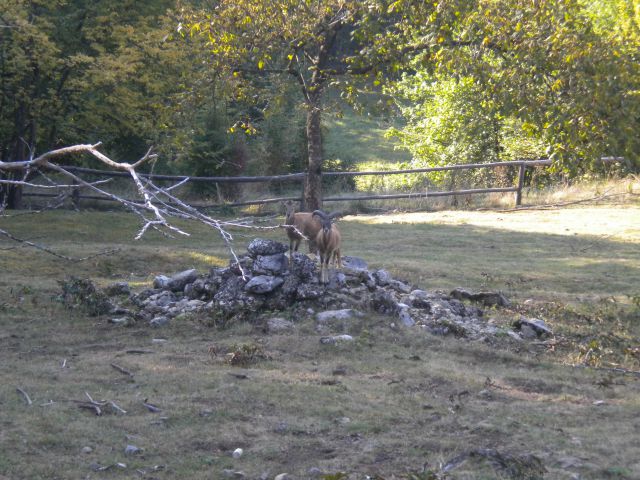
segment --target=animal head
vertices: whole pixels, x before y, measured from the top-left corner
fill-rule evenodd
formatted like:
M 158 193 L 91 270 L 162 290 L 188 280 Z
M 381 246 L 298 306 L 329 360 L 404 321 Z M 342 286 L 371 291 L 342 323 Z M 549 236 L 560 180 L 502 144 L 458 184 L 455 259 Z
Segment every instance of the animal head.
M 340 212 L 335 212 L 328 214 L 321 210 L 315 210 L 311 216 L 316 217 L 320 220 L 324 233 L 328 233 L 331 229 L 336 217 L 340 216 Z
M 293 201 L 289 200 L 285 202 L 283 202 L 283 206 L 285 207 L 285 216 L 288 218 L 292 217 L 296 210 L 296 205 Z

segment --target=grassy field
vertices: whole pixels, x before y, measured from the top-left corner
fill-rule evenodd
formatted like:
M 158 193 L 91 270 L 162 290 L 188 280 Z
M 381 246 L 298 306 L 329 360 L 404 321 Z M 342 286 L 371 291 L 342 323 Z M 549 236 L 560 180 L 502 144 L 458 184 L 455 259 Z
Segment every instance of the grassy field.
M 611 367 L 640 370 L 640 203 L 623 204 L 508 212 L 470 212 L 456 211 L 348 217 L 341 220 L 345 254 L 363 257 L 372 265 L 423 288 L 447 290 L 457 286 L 502 290 L 514 303 L 513 309 L 486 312 L 498 321 L 524 314 L 545 319 L 557 335 L 553 344 L 509 343 L 497 346 L 389 327 L 389 318 L 369 314 L 349 327 L 357 341 L 340 347 L 320 345 L 312 318 L 295 318 L 296 331 L 285 335 L 265 335 L 259 317 L 254 324 L 237 324 L 221 331 L 194 321 L 175 322 L 159 330 L 141 324 L 125 327 L 63 307 L 53 299 L 60 289 L 57 282 L 69 275 L 91 278 L 99 286 L 126 279 L 136 290 L 146 287 L 155 276 L 194 267 L 201 270 L 228 263 L 228 253 L 215 233 L 193 226 L 191 238 L 169 239 L 151 235 L 135 243 L 136 219 L 118 212 L 53 212 L 0 219 L 0 228 L 76 258 L 116 248 L 118 252 L 74 263 L 0 239 L 0 479 L 135 478 L 240 478 L 240 471 L 249 479 L 270 478 L 287 471 L 295 479 L 313 478 L 315 472 L 346 473 L 348 477 L 486 479 L 502 478 L 589 479 L 640 479 L 637 439 L 640 432 L 640 376 L 612 371 Z M 233 351 L 244 345 L 257 345 L 270 357 L 242 368 L 229 366 L 217 352 Z M 102 417 L 77 406 L 89 394 L 95 399 L 113 401 L 127 414 L 107 410 Z M 234 232 L 239 252 L 255 235 L 284 240 L 282 232 Z M 432 476 L 455 457 L 476 451 L 445 475 Z M 142 404 L 146 400 L 163 411 L 153 414 Z M 16 387 L 28 393 L 34 404 L 28 406 Z M 137 454 L 125 454 L 127 444 L 143 449 Z M 130 371 L 131 377 L 111 367 L 111 363 Z M 245 450 L 240 458 L 231 457 L 236 447 Z

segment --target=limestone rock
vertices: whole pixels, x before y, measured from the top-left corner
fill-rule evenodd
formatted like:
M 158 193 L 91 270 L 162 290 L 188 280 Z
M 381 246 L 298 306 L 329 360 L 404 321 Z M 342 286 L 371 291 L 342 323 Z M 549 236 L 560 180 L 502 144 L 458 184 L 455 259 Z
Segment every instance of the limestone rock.
M 343 256 L 342 259 L 343 268 L 354 271 L 368 271 L 368 265 L 366 261 L 360 258 L 351 256 Z
M 513 325 L 515 328 L 520 330 L 523 337 L 527 338 L 544 337 L 552 336 L 553 334 L 552 330 L 548 327 L 544 321 L 540 319 L 527 319 L 526 317 L 522 317 L 515 321 Z M 529 333 L 533 331 L 533 334 Z
M 351 319 L 357 316 L 360 316 L 361 314 L 352 309 L 343 309 L 339 310 L 329 310 L 316 313 L 316 320 L 318 323 L 325 324 L 331 322 L 329 321 L 337 320 L 341 321 Z
M 168 324 L 170 320 L 167 316 L 159 316 L 155 317 L 149 322 L 150 326 L 155 327 L 160 327 L 164 326 Z
M 281 317 L 275 317 L 267 320 L 266 327 L 267 332 L 276 334 L 283 333 L 291 331 L 295 328 L 295 324 L 293 322 Z
M 381 269 L 374 272 L 373 275 L 375 279 L 377 285 L 383 287 L 389 284 L 389 283 L 392 279 L 391 275 L 385 270 Z
M 171 278 L 164 275 L 159 275 L 154 278 L 153 285 L 154 289 L 163 289 L 167 288 Z
M 259 294 L 264 294 L 272 292 L 284 283 L 284 280 L 280 277 L 276 277 L 268 275 L 259 275 L 254 277 L 245 285 L 244 289 L 249 292 Z
M 330 336 L 321 337 L 320 342 L 321 344 L 325 344 L 334 345 L 340 343 L 349 343 L 354 341 L 354 339 L 351 335 L 344 334 L 340 335 Z
M 491 292 L 487 291 L 481 292 L 475 292 L 459 287 L 450 292 L 450 296 L 459 300 L 469 300 L 481 303 L 487 306 L 496 306 L 505 307 L 510 305 L 509 300 L 500 292 Z
M 281 254 L 269 255 L 261 255 L 257 256 L 253 264 L 252 269 L 254 274 L 263 275 L 279 275 L 285 273 L 288 268 L 288 260 L 284 254 L 280 253 Z
M 105 294 L 112 297 L 114 296 L 129 295 L 131 292 L 129 284 L 126 282 L 117 282 L 107 286 L 104 290 Z
M 250 256 L 255 259 L 260 255 L 275 255 L 280 253 L 284 253 L 288 251 L 288 246 L 283 243 L 271 240 L 257 238 L 252 240 L 248 246 L 247 249 Z

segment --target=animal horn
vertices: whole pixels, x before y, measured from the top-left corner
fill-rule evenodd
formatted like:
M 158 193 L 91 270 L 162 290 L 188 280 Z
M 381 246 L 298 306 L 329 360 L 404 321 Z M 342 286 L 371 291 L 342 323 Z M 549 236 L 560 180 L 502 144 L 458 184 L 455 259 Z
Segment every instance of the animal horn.
M 328 218 L 326 213 L 324 211 L 320 210 L 315 210 L 312 214 L 312 216 L 317 216 L 315 215 L 322 217 L 320 218 L 326 219 Z

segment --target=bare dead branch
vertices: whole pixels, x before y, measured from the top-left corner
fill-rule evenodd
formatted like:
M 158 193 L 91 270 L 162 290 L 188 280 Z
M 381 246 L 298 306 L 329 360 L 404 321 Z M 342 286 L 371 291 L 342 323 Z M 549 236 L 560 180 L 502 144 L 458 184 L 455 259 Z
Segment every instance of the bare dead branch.
M 114 402 L 113 401 L 109 401 L 109 403 L 113 409 L 123 414 L 127 414 L 127 411 L 126 411 L 120 407 Z
M 98 401 L 93 399 L 91 395 L 87 392 L 85 392 L 85 395 L 88 399 L 88 401 L 78 400 L 73 400 L 78 406 L 80 408 L 92 410 L 97 416 L 101 416 L 103 412 L 103 408 L 109 406 L 112 410 L 124 414 L 128 413 L 113 401 L 108 401 L 104 400 Z
M 144 399 L 143 404 L 150 412 L 154 413 L 158 413 L 162 411 L 160 408 L 155 405 L 148 402 L 148 399 Z
M 0 184 L 16 186 L 26 186 L 39 189 L 73 189 L 78 188 L 78 184 L 49 184 L 51 185 L 38 184 L 25 181 L 15 180 L 0 179 Z M 89 185 L 100 185 L 105 184 L 111 182 L 112 179 L 105 179 L 89 183 Z
M 97 415 L 95 416 L 100 416 L 102 415 L 102 411 L 100 407 L 100 406 L 94 404 L 89 402 L 77 401 L 75 402 L 78 404 L 78 408 L 87 409 L 91 410 Z
M 19 387 L 16 387 L 16 391 L 21 394 L 24 398 L 28 406 L 31 406 L 33 402 L 32 401 L 28 394 L 27 395 L 26 391 Z
M 116 162 L 98 150 L 100 143 L 71 146 L 51 151 L 30 160 L 14 162 L 0 162 L 0 171 L 21 171 L 28 172 L 34 169 L 54 171 L 74 183 L 57 183 L 45 175 L 48 184 L 41 185 L 26 181 L 26 176 L 21 180 L 5 180 L 1 183 L 17 186 L 28 186 L 32 188 L 55 189 L 72 189 L 85 188 L 122 205 L 141 219 L 142 224 L 134 239 L 141 239 L 151 228 L 167 236 L 174 234 L 189 236 L 189 233 L 172 224 L 170 220 L 176 218 L 198 222 L 211 228 L 219 234 L 226 246 L 234 262 L 239 265 L 243 278 L 248 276 L 243 270 L 233 246 L 234 237 L 227 229 L 234 228 L 257 230 L 271 230 L 275 228 L 297 229 L 286 225 L 268 226 L 247 225 L 240 222 L 223 222 L 204 213 L 176 197 L 172 192 L 189 181 L 190 177 L 182 178 L 175 184 L 166 188 L 161 188 L 154 184 L 151 175 L 140 175 L 135 169 L 148 161 L 158 157 L 149 150 L 145 155 L 134 163 Z M 120 171 L 128 175 L 135 185 L 140 201 L 126 199 L 102 189 L 104 181 L 88 182 L 68 169 L 56 164 L 55 160 L 64 156 L 83 153 L 90 154 L 111 169 Z M 44 251 L 66 261 L 81 261 L 91 257 L 76 259 L 63 255 L 43 246 L 19 238 L 1 229 L 0 234 L 14 241 Z M 65 200 L 63 196 L 59 204 Z
M 45 252 L 56 257 L 67 261 L 74 262 L 79 262 L 94 258 L 100 256 L 109 255 L 117 252 L 121 249 L 115 249 L 109 250 L 85 257 L 80 258 L 76 258 L 63 255 L 52 250 L 44 246 L 31 242 L 27 240 L 21 239 L 4 230 L 0 229 L 0 235 L 1 235 L 14 241 L 37 249 Z
M 126 369 L 114 363 L 109 364 L 116 370 L 123 374 L 124 374 L 130 377 L 133 377 L 133 373 L 132 373 Z

